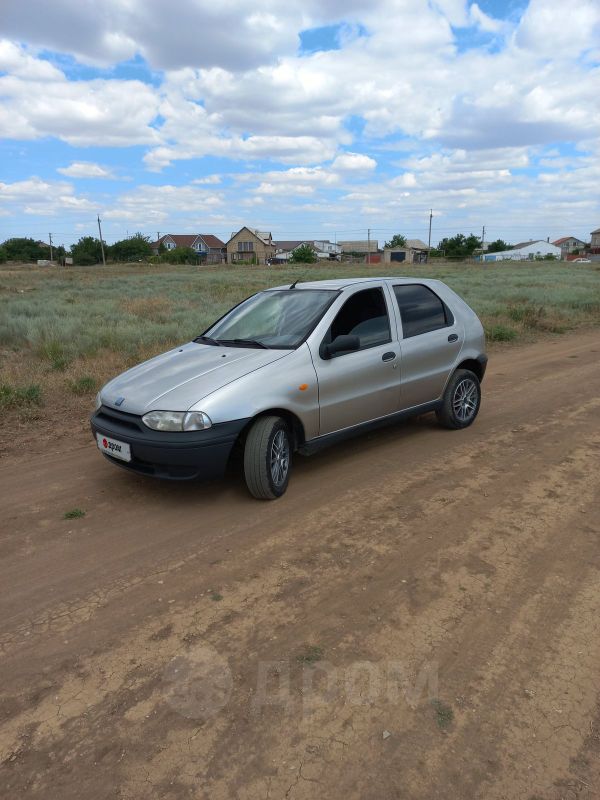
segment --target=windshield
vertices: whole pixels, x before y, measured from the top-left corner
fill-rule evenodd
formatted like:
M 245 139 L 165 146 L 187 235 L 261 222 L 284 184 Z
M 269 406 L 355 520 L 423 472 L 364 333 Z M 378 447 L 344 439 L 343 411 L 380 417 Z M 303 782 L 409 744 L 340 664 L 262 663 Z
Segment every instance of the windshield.
M 262 292 L 250 298 L 230 311 L 227 315 L 206 331 L 203 338 L 209 338 L 220 344 L 241 344 L 245 342 L 272 348 L 295 348 L 308 336 L 337 293 L 331 290 L 287 289 Z

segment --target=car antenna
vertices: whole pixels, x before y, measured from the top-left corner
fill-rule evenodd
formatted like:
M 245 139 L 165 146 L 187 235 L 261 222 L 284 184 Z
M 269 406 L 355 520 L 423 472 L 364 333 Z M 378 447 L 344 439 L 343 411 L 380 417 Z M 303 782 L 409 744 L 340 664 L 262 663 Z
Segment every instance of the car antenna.
M 289 289 L 295 289 L 296 286 L 303 276 L 299 276 L 290 286 Z

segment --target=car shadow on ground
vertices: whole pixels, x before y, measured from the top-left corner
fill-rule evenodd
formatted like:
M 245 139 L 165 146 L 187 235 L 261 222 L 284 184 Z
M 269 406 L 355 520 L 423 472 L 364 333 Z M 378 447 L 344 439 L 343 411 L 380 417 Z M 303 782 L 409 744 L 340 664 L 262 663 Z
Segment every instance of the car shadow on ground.
M 394 458 L 401 459 L 402 455 L 396 448 L 427 431 L 440 431 L 440 436 L 444 434 L 432 413 L 420 417 L 384 426 L 331 445 L 308 456 L 295 454 L 293 458 L 293 469 L 287 494 L 301 491 L 303 480 L 317 481 L 320 486 L 340 487 L 338 470 L 351 468 L 354 464 L 358 470 L 365 455 L 374 455 L 380 450 L 382 459 L 394 452 Z M 161 480 L 132 473 L 124 469 L 112 467 L 103 472 L 99 480 L 109 482 L 102 489 L 115 492 L 120 496 L 127 495 L 128 502 L 147 502 L 171 505 L 175 507 L 189 507 L 201 504 L 213 506 L 219 503 L 228 502 L 255 504 L 246 487 L 243 475 L 243 456 L 240 448 L 232 454 L 224 478 L 210 482 Z

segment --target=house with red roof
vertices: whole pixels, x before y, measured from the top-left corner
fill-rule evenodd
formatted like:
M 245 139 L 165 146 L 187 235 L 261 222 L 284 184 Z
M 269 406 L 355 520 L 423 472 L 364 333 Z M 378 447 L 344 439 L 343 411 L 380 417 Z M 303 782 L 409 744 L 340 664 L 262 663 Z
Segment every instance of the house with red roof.
M 168 251 L 177 248 L 191 248 L 206 263 L 223 263 L 226 259 L 226 246 L 224 242 L 217 237 L 211 234 L 165 234 L 151 244 L 152 250 L 154 255 L 158 255 L 160 250 L 161 245 Z
M 576 251 L 581 251 L 585 249 L 586 243 L 574 236 L 565 236 L 567 237 L 562 237 L 551 243 L 561 248 L 562 258 L 564 259 L 568 255 Z

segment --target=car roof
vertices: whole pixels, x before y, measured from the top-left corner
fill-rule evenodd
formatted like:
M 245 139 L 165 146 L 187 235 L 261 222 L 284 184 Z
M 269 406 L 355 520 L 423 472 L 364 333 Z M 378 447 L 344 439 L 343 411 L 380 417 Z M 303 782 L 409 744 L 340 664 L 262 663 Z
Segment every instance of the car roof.
M 408 284 L 421 283 L 425 285 L 439 285 L 440 281 L 434 279 L 424 278 L 417 276 L 375 276 L 371 277 L 363 277 L 349 278 L 329 279 L 318 281 L 306 281 L 298 280 L 297 288 L 308 289 L 315 289 L 340 290 L 363 283 L 379 282 L 383 281 Z M 289 289 L 290 284 L 285 284 L 271 288 L 274 290 Z

